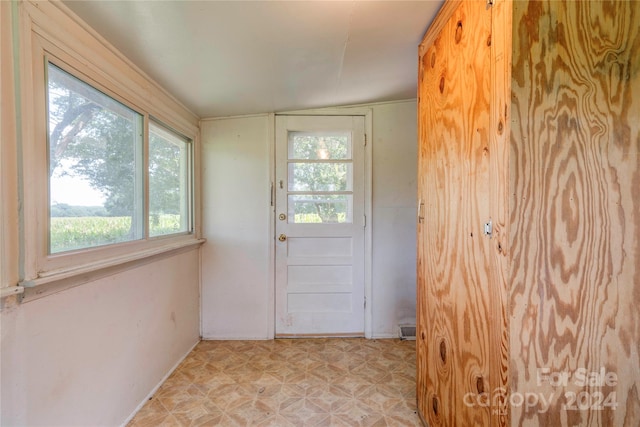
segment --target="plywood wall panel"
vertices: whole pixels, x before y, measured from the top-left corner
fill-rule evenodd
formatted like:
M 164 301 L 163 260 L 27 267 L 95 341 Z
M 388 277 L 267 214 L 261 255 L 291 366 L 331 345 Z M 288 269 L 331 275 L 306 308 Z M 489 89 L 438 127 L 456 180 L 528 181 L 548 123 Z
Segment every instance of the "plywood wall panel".
M 510 247 L 512 252 L 510 312 L 511 382 L 513 393 L 533 392 L 551 396 L 549 405 L 512 406 L 512 425 L 595 426 L 637 426 L 640 418 L 640 317 L 637 312 L 640 301 L 640 50 L 640 1 L 602 2 L 531 2 L 514 2 L 513 41 L 511 161 L 512 210 Z M 581 386 L 578 374 L 603 371 L 616 375 L 609 385 Z M 540 379 L 542 371 L 568 376 L 567 386 L 553 386 L 550 380 Z
M 508 301 L 510 290 L 509 274 L 510 270 L 510 211 L 509 182 L 510 130 L 511 62 L 512 2 L 508 0 L 494 0 L 492 8 L 491 53 L 491 99 L 490 112 L 491 122 L 489 147 L 491 176 L 490 187 L 491 218 L 493 226 L 493 234 L 489 251 L 491 270 L 490 302 L 491 306 L 491 349 L 490 368 L 493 388 L 489 391 L 493 426 L 510 426 L 509 387 L 509 366 L 510 362 Z
M 455 10 L 432 45 L 421 49 L 419 101 L 419 196 L 424 203 L 424 221 L 419 225 L 418 356 L 418 402 L 420 413 L 430 426 L 446 426 L 491 425 L 490 408 L 477 404 L 470 404 L 495 386 L 489 367 L 493 352 L 491 340 L 491 289 L 487 285 L 490 275 L 490 240 L 482 235 L 482 224 L 490 219 L 490 179 L 491 171 L 489 158 L 490 104 L 491 42 L 491 12 L 483 2 L 465 2 Z M 462 399 L 469 393 L 470 399 Z

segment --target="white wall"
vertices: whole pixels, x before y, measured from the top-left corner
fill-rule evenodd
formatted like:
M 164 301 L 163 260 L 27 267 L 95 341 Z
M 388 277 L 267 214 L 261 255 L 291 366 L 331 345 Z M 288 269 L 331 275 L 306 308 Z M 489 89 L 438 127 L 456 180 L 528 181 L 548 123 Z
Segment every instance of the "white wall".
M 0 426 L 115 426 L 123 424 L 159 383 L 199 340 L 199 248 L 194 246 L 140 261 L 131 261 L 118 267 L 82 274 L 28 290 L 30 295 L 23 303 L 13 294 L 0 303 Z M 29 98 L 13 99 L 19 84 L 13 71 L 19 56 L 10 54 L 17 42 L 12 36 L 18 33 L 15 17 L 29 18 L 22 8 L 31 7 L 43 25 L 53 25 L 51 33 L 68 38 L 75 47 L 90 50 L 95 60 L 106 47 L 59 9 L 60 4 L 44 3 L 0 2 L 0 44 L 2 51 L 0 74 L 1 111 L 0 206 L 2 222 L 0 226 L 0 291 L 14 291 L 25 273 L 24 256 L 20 256 L 26 235 L 24 224 L 18 234 L 20 208 L 24 211 L 25 195 L 31 188 L 19 191 L 19 128 L 32 117 L 15 109 L 29 102 Z M 166 105 L 161 90 L 148 80 L 143 86 L 153 94 L 151 103 Z M 182 110 L 172 110 L 172 117 L 188 117 L 190 126 L 197 130 L 197 119 Z M 53 286 L 67 286 L 66 290 L 38 298 L 33 294 L 56 291 Z M 23 138 L 21 152 L 25 158 L 30 155 Z M 134 68 L 121 65 L 130 75 Z M 23 42 L 31 36 L 21 32 Z M 74 287 L 67 287 L 80 281 L 87 282 Z M 29 58 L 29 51 L 20 51 Z M 29 83 L 22 79 L 23 87 Z
M 273 337 L 269 323 L 269 310 L 274 311 L 270 299 L 270 240 L 269 235 L 270 213 L 270 155 L 269 132 L 270 120 L 268 115 L 205 121 L 201 122 L 203 202 L 203 235 L 207 240 L 202 249 L 202 334 L 205 339 L 243 338 L 248 339 L 265 339 Z
M 120 426 L 171 369 L 199 340 L 198 248 L 183 253 L 110 276 L 49 296 L 4 309 L 1 314 L 1 426 Z
M 416 296 L 416 232 L 417 206 L 416 202 L 417 186 L 417 103 L 413 100 L 408 102 L 374 105 L 373 120 L 373 217 L 372 226 L 373 238 L 372 280 L 373 296 L 373 332 L 376 337 L 398 337 L 397 324 L 415 324 Z
M 271 155 L 270 115 L 204 120 L 201 125 L 203 148 L 203 184 L 204 236 L 207 240 L 202 253 L 203 284 L 202 295 L 203 338 L 215 339 L 224 338 L 273 338 L 272 316 L 273 306 L 270 249 L 273 243 L 270 233 L 271 210 L 269 204 Z M 416 243 L 416 187 L 417 153 L 416 100 L 402 102 L 375 104 L 358 108 L 371 108 L 373 113 L 373 133 L 371 147 L 373 151 L 372 226 L 372 331 L 373 337 L 396 337 L 398 323 L 415 323 Z

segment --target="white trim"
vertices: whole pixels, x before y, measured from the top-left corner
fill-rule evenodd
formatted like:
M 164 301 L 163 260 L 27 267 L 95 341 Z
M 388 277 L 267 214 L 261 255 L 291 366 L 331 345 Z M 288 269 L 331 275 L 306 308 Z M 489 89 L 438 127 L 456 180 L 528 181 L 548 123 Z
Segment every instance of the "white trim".
M 411 97 L 413 98 L 398 99 L 400 100 L 383 101 L 368 103 L 355 104 L 351 105 L 346 105 L 338 108 L 355 108 L 364 107 L 362 108 L 370 107 L 387 105 L 391 105 L 410 102 L 417 103 L 417 97 Z
M 196 250 L 207 240 L 203 239 L 194 240 L 191 239 L 134 253 L 130 255 L 104 261 L 104 263 L 85 265 L 71 271 L 36 279 L 28 282 L 21 282 L 24 292 L 21 303 L 26 303 L 50 295 L 105 277 L 130 269 L 139 267 L 166 257 L 172 256 L 187 251 Z
M 377 334 L 367 338 L 374 339 L 399 339 L 399 337 L 396 333 L 396 335 L 387 333 L 382 333 L 384 334 Z
M 20 213 L 20 205 L 19 194 L 21 194 L 23 182 L 20 177 L 22 173 L 22 151 L 19 143 L 22 131 L 21 102 L 19 97 L 22 91 L 20 77 L 21 77 L 20 64 L 19 8 L 16 2 L 10 2 L 10 9 L 9 18 L 5 12 L 2 25 L 5 30 L 9 29 L 11 45 L 11 57 L 2 62 L 10 69 L 10 87 L 14 87 L 8 97 L 6 91 L 2 96 L 2 101 L 11 103 L 9 109 L 2 108 L 3 131 L 1 149 L 4 153 L 2 169 L 3 177 L 3 187 L 0 191 L 4 210 L 4 217 L 0 226 L 4 227 L 3 282 L 0 286 L 15 285 L 19 281 L 23 264 L 23 249 L 21 243 L 24 232 L 24 227 Z M 7 116 L 10 116 L 11 126 L 11 132 L 7 132 L 8 123 Z M 1 84 L 5 85 L 7 81 L 7 74 L 5 69 L 4 80 Z M 5 47 L 7 42 L 7 34 L 5 34 Z M 7 2 L 3 2 L 2 7 L 6 7 Z M 8 161 L 9 157 L 13 161 Z
M 202 117 L 201 122 L 205 122 L 223 120 L 238 119 L 242 119 L 260 117 L 264 117 L 273 115 L 273 113 L 255 113 L 257 114 L 235 115 L 228 116 L 212 117 L 203 118 Z
M 14 141 L 14 135 L 9 130 L 9 126 L 13 121 L 13 113 L 15 106 L 13 102 L 13 97 L 7 97 L 4 90 L 9 90 L 14 86 L 13 78 L 9 79 L 4 70 L 5 66 L 9 72 L 13 67 L 13 51 L 12 55 L 7 58 L 3 58 L 3 62 L 0 66 L 0 109 L 0 142 L 0 169 L 4 170 L 4 165 L 3 161 L 4 155 L 5 145 L 13 147 Z M 5 282 L 8 287 L 10 282 L 5 276 L 5 245 L 7 244 L 5 240 L 5 232 L 10 231 L 5 229 L 4 213 L 6 201 L 5 196 L 5 182 L 9 176 L 6 177 L 0 173 L 0 200 L 3 200 L 3 204 L 0 208 L 0 292 L 1 290 L 0 298 L 4 298 L 5 288 Z M 0 48 L 4 51 L 4 46 L 9 38 L 13 26 L 9 14 L 12 5 L 3 3 L 0 3 Z M 13 207 L 13 204 L 9 203 L 9 207 Z M 5 117 L 7 117 L 7 123 L 5 123 Z
M 193 159 L 192 165 L 193 169 L 193 201 L 192 210 L 193 208 L 194 235 L 199 239 L 203 239 L 202 228 L 202 220 L 203 216 L 202 207 L 202 192 L 201 185 L 202 181 L 201 154 L 202 149 L 200 131 L 193 142 L 193 149 L 192 153 Z M 198 279 L 199 293 L 198 297 L 199 305 L 199 335 L 202 337 L 204 325 L 203 324 L 203 302 L 202 298 L 203 288 L 203 282 L 202 265 L 203 267 L 202 251 L 200 250 L 198 256 Z M 201 129 L 201 122 L 198 122 L 198 128 Z
M 373 107 L 362 106 L 364 107 L 336 107 L 313 110 L 303 110 L 286 113 L 277 113 L 270 115 L 274 117 L 270 128 L 270 156 L 272 164 L 272 173 L 275 174 L 275 116 L 281 115 L 354 116 L 364 116 L 365 122 L 366 145 L 364 150 L 365 184 L 364 194 L 365 202 L 364 211 L 367 219 L 364 235 L 365 240 L 364 267 L 364 293 L 366 304 L 364 312 L 364 336 L 368 339 L 373 339 L 373 315 L 372 260 L 372 226 L 374 222 L 372 207 L 372 196 L 373 174 L 372 166 L 373 156 Z M 271 242 L 270 246 L 272 255 L 270 262 L 271 267 L 269 303 L 273 309 L 273 313 L 275 317 L 275 245 L 276 241 L 275 230 L 275 211 L 273 211 L 272 230 L 270 234 Z M 402 101 L 385 102 L 384 104 L 407 102 L 412 100 L 404 100 Z M 268 335 L 275 337 L 275 318 L 274 316 L 273 327 L 273 335 Z M 275 186 L 275 175 L 272 175 L 272 181 Z
M 270 336 L 246 335 L 248 336 L 230 335 L 226 335 L 206 335 L 202 337 L 202 341 L 267 341 L 275 339 L 274 337 Z
M 202 264 L 203 266 L 202 257 L 202 250 L 198 250 L 198 273 L 197 271 L 198 278 L 198 304 L 199 312 L 198 310 L 199 330 L 199 335 L 202 340 L 203 333 L 203 315 L 202 317 L 203 309 L 203 302 L 202 297 L 203 283 Z
M 389 105 L 412 102 L 417 104 L 417 98 L 402 99 L 404 100 L 387 101 L 368 103 L 357 104 L 340 106 L 324 107 L 306 110 L 297 110 L 278 112 L 275 115 L 341 115 L 345 116 L 352 115 L 365 115 L 365 112 L 371 110 L 376 106 Z
M 272 113 L 239 114 L 232 116 L 206 117 L 199 120 L 202 122 L 206 122 L 219 120 L 238 119 L 243 119 L 253 117 L 261 117 L 273 115 L 278 116 L 321 116 L 325 115 L 346 116 L 364 116 L 363 111 L 371 110 L 375 107 L 385 105 L 403 104 L 408 102 L 417 103 L 418 98 L 408 98 L 404 99 L 399 99 L 395 101 L 384 101 L 359 104 L 325 107 L 320 107 L 309 110 L 301 110 L 279 111 Z M 347 113 L 344 110 L 355 110 L 355 115 L 351 112 Z
M 163 378 L 159 382 L 145 397 L 137 406 L 134 410 L 125 420 L 120 426 L 125 427 L 137 414 L 144 406 L 153 396 L 164 383 L 173 373 L 186 358 L 195 348 L 202 340 L 198 340 L 173 366 Z
M 275 177 L 275 167 L 276 163 L 275 152 L 275 114 L 268 114 L 268 149 L 269 155 L 268 159 L 269 165 L 269 188 L 271 205 L 269 211 L 270 212 L 268 237 L 269 258 L 268 285 L 267 328 L 267 336 L 270 339 L 275 338 L 275 309 L 275 288 L 276 284 L 275 279 L 275 238 L 276 222 Z
M 136 261 L 147 258 L 166 252 L 192 246 L 198 246 L 205 242 L 205 239 L 193 239 L 189 238 L 181 241 L 173 242 L 169 244 L 137 251 L 133 253 L 97 261 L 82 265 L 77 265 L 67 268 L 49 271 L 41 273 L 39 277 L 28 281 L 21 282 L 21 285 L 28 288 L 66 279 L 74 276 L 81 275 L 127 263 L 127 262 Z
M 373 249 L 372 232 L 374 221 L 372 207 L 373 167 L 373 143 L 374 139 L 373 132 L 373 108 L 368 108 L 365 113 L 365 130 L 366 134 L 365 159 L 365 214 L 366 218 L 365 239 L 365 299 L 366 303 L 365 312 L 365 338 L 372 338 L 373 330 L 373 298 L 372 275 L 372 253 Z
M 222 120 L 244 118 L 261 117 L 273 115 L 341 115 L 345 116 L 354 115 L 366 115 L 361 111 L 370 110 L 376 106 L 391 105 L 405 103 L 417 103 L 417 98 L 407 98 L 407 99 L 356 104 L 339 106 L 323 107 L 305 110 L 300 110 L 280 111 L 273 113 L 256 113 L 252 114 L 211 117 L 202 118 L 201 122 Z M 344 110 L 356 110 L 356 114 L 346 114 Z
M 24 293 L 25 289 L 23 286 L 11 286 L 0 288 L 0 299 L 1 299 L 14 295 L 19 295 Z

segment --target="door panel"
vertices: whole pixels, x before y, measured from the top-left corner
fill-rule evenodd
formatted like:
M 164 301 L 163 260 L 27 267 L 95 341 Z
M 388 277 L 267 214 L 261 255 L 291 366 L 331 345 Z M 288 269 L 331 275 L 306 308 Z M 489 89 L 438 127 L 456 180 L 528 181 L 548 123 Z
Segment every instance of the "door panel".
M 277 116 L 276 124 L 276 336 L 364 336 L 364 116 Z
M 419 80 L 419 194 L 422 220 L 418 227 L 418 266 L 417 391 L 419 413 L 430 426 L 488 426 L 491 422 L 491 408 L 468 401 L 489 396 L 497 389 L 495 380 L 490 374 L 491 355 L 495 353 L 490 341 L 492 332 L 491 297 L 494 284 L 490 269 L 491 239 L 484 235 L 483 224 L 491 221 L 490 190 L 491 176 L 489 142 L 490 116 L 491 34 L 491 11 L 484 2 L 463 2 L 455 10 L 432 45 L 426 46 L 422 56 Z

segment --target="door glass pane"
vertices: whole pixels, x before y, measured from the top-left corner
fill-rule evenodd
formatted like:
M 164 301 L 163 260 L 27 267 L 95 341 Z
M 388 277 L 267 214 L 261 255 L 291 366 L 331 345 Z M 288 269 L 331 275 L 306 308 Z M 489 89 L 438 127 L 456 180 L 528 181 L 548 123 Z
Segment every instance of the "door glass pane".
M 288 195 L 288 221 L 291 223 L 323 223 L 327 224 L 348 223 L 353 223 L 353 214 L 352 210 L 353 196 L 344 194 L 330 195 L 314 195 L 310 194 L 302 195 Z
M 142 115 L 50 63 L 47 69 L 49 183 L 50 210 L 49 223 L 49 252 L 55 253 L 139 239 L 143 237 L 143 209 L 142 146 L 143 120 Z
M 330 159 L 337 160 L 351 159 L 351 134 L 347 132 L 325 132 L 321 133 L 317 132 L 289 132 L 288 157 L 293 160 L 328 160 Z
M 294 163 L 289 163 L 288 176 L 288 190 L 291 191 L 352 191 L 352 163 L 300 162 Z
M 150 125 L 149 150 L 149 236 L 156 236 L 185 232 L 189 231 L 190 217 L 189 209 L 190 197 L 190 141 L 152 121 Z

